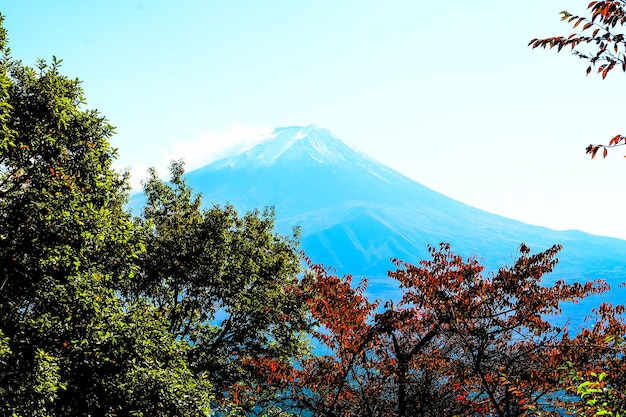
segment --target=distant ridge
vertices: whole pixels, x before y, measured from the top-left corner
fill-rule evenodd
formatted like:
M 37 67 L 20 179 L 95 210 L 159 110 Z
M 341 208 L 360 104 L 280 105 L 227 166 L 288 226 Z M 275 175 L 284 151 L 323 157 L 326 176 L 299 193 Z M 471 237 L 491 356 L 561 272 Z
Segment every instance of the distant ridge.
M 534 251 L 544 250 L 557 243 L 564 245 L 558 268 L 547 280 L 583 281 L 593 278 L 605 278 L 613 285 L 626 280 L 626 240 L 595 236 L 577 231 L 561 232 L 526 224 L 474 208 L 436 192 L 346 145 L 329 131 L 317 126 L 296 127 L 277 128 L 269 139 L 240 154 L 222 159 L 186 174 L 189 184 L 198 192 L 202 192 L 204 205 L 230 203 L 244 211 L 271 205 L 276 208 L 278 230 L 288 234 L 294 226 L 301 226 L 302 247 L 313 261 L 337 268 L 338 272 L 370 277 L 370 292 L 384 297 L 394 293 L 395 289 L 386 277 L 387 270 L 394 268 L 389 259 L 394 257 L 415 263 L 428 257 L 427 247 L 445 241 L 451 244 L 453 251 L 466 257 L 477 256 L 491 271 L 513 262 L 520 244 L 524 242 Z

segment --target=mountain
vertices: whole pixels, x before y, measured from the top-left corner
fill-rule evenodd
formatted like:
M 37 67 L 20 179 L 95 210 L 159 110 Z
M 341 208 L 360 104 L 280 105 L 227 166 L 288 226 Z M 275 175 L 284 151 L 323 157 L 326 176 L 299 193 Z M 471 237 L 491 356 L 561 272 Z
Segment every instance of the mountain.
M 414 263 L 428 257 L 427 247 L 443 241 L 450 243 L 453 251 L 466 257 L 476 256 L 491 272 L 516 260 L 518 247 L 523 241 L 534 251 L 541 251 L 557 243 L 564 245 L 556 272 L 544 278 L 548 282 L 563 278 L 569 281 L 583 281 L 595 278 L 606 278 L 613 286 L 626 280 L 626 240 L 596 236 L 577 231 L 556 231 L 526 224 L 482 211 L 440 194 L 349 147 L 327 130 L 315 126 L 278 128 L 268 140 L 243 153 L 217 161 L 187 174 L 188 181 L 195 191 L 202 193 L 204 203 L 231 204 L 244 211 L 273 205 L 276 209 L 277 230 L 288 234 L 294 226 L 300 226 L 302 247 L 314 262 L 335 267 L 340 274 L 348 273 L 370 279 L 369 292 L 381 298 L 397 296 L 397 289 L 385 273 L 394 267 L 389 259 L 393 257 Z

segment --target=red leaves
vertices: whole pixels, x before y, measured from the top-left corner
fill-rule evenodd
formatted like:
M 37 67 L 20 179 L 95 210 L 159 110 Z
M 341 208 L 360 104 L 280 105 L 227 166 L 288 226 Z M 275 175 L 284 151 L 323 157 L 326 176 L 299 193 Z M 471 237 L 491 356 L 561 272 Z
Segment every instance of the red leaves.
M 389 301 L 380 309 L 364 295 L 364 283 L 352 288 L 351 277 L 336 277 L 320 266 L 311 266 L 312 274 L 305 278 L 312 315 L 320 327 L 314 336 L 330 354 L 311 357 L 303 362 L 294 379 L 295 400 L 305 408 L 331 415 L 355 416 L 365 414 L 380 416 L 402 416 L 416 414 L 418 410 L 429 409 L 431 415 L 514 415 L 514 409 L 534 409 L 540 407 L 542 397 L 561 389 L 556 371 L 563 359 L 564 348 L 558 340 L 559 332 L 545 317 L 557 313 L 561 302 L 575 300 L 607 290 L 603 283 L 570 284 L 560 281 L 549 287 L 541 286 L 541 279 L 557 264 L 556 255 L 562 247 L 558 245 L 534 255 L 526 244 L 519 245 L 520 257 L 511 267 L 502 268 L 492 277 L 483 277 L 483 267 L 473 257 L 466 260 L 451 252 L 448 244 L 442 243 L 439 248 L 429 247 L 430 258 L 413 265 L 394 259 L 397 270 L 388 273 L 390 277 L 398 281 L 403 292 L 402 298 L 396 303 Z M 566 332 L 562 332 L 563 341 L 570 342 Z
M 624 12 L 623 1 L 595 1 L 597 2 L 592 2 L 588 5 L 588 9 L 591 10 L 593 22 L 597 19 L 603 24 L 607 26 L 614 27 L 618 24 L 623 25 L 626 20 L 626 15 Z
M 615 66 L 615 62 L 611 61 L 609 64 L 605 64 L 600 66 L 597 71 L 598 73 L 602 73 L 602 78 L 605 79 L 608 72 L 612 70 Z
M 619 142 L 624 141 L 626 144 L 626 137 L 625 137 L 621 135 L 616 135 L 610 140 L 609 145 L 610 146 L 615 146 L 619 144 Z
M 555 47 L 559 51 L 566 46 L 570 45 L 574 55 L 589 62 L 589 66 L 586 71 L 587 76 L 591 71 L 592 67 L 603 62 L 596 72 L 604 78 L 619 64 L 626 73 L 626 44 L 624 34 L 612 32 L 617 25 L 623 26 L 626 22 L 625 0 L 616 1 L 600 1 L 592 2 L 587 6 L 591 14 L 591 19 L 584 16 L 577 16 L 565 11 L 561 12 L 561 20 L 572 24 L 573 29 L 577 28 L 584 22 L 580 33 L 572 33 L 567 38 L 560 36 L 550 37 L 543 39 L 532 39 L 528 44 L 534 48 L 540 47 L 544 48 L 548 47 L 551 49 Z M 582 52 L 576 48 L 581 44 L 591 46 L 591 52 Z M 593 26 L 596 26 L 591 35 L 582 34 Z
M 601 149 L 603 150 L 603 156 L 605 159 L 608 154 L 608 148 L 614 148 L 612 147 L 622 146 L 626 145 L 626 136 L 616 135 L 610 141 L 608 145 L 604 145 L 600 144 L 596 145 L 590 144 L 586 149 L 586 153 L 591 155 L 592 160 L 596 156 L 597 152 Z
M 256 373 L 264 377 L 268 385 L 275 385 L 284 384 L 293 379 L 293 371 L 290 365 L 287 361 L 281 361 L 273 358 L 261 357 L 256 357 L 252 358 L 246 358 L 242 359 L 242 366 L 255 369 Z M 240 389 L 246 386 L 245 385 L 241 385 Z M 248 389 L 252 389 L 252 387 L 248 387 Z
M 363 294 L 366 287 L 365 279 L 355 287 L 351 286 L 352 276 L 338 277 L 330 274 L 321 265 L 309 265 L 311 269 L 311 274 L 304 278 L 303 284 L 308 290 L 309 295 L 306 301 L 316 322 L 322 327 L 329 331 L 329 333 L 319 332 L 314 333 L 314 337 L 318 338 L 333 348 L 340 346 L 355 347 L 369 328 L 367 321 L 373 310 L 377 307 L 377 303 L 371 303 Z

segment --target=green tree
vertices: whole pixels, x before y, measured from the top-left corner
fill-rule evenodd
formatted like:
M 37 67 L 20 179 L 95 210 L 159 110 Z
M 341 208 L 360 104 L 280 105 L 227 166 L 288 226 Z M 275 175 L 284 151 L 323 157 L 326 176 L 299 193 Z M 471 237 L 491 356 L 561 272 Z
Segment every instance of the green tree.
M 279 390 L 278 380 L 270 378 L 268 370 L 290 368 L 293 359 L 306 349 L 301 332 L 307 329 L 306 312 L 298 291 L 299 257 L 295 241 L 274 233 L 273 212 L 252 212 L 240 218 L 231 206 L 203 211 L 182 180 L 182 164 L 173 164 L 173 184 L 159 181 L 154 173 L 147 182 L 148 205 L 142 217 L 135 220 L 124 208 L 128 198 L 127 176 L 111 169 L 116 153 L 108 142 L 115 129 L 96 111 L 86 109 L 80 81 L 62 76 L 58 59 L 28 67 L 10 57 L 6 35 L 0 24 L 0 416 L 181 416 L 207 416 L 219 408 L 229 411 L 257 410 Z
M 201 209 L 200 196 L 194 196 L 184 180 L 182 163 L 176 162 L 170 166 L 171 178 L 170 183 L 160 180 L 153 169 L 144 185 L 147 202 L 142 215 L 137 221 L 137 229 L 144 231 L 146 250 L 140 258 L 140 269 L 128 291 L 130 299 L 150 299 L 164 316 L 170 333 L 190 344 L 189 364 L 196 373 L 206 373 L 215 386 L 219 401 L 224 407 L 235 406 L 247 411 L 258 409 L 263 403 L 271 403 L 285 381 L 276 378 L 276 370 L 290 368 L 292 360 L 304 354 L 308 345 L 304 336 L 309 327 L 306 305 L 300 295 L 298 275 L 301 270 L 296 233 L 291 239 L 274 233 L 274 211 L 268 208 L 262 213 L 255 211 L 240 217 L 232 206 Z
M 85 102 L 79 81 L 60 75 L 60 61 L 55 58 L 51 65 L 41 60 L 35 69 L 11 58 L 7 47 L 6 32 L 0 34 L 0 394 L 2 415 L 42 416 L 69 415 L 203 415 L 208 412 L 212 393 L 210 383 L 192 372 L 182 358 L 189 347 L 167 332 L 154 307 L 145 302 L 127 303 L 119 297 L 119 291 L 138 269 L 136 259 L 142 251 L 131 220 L 123 206 L 127 198 L 126 178 L 110 168 L 116 153 L 108 143 L 114 128 L 94 110 L 83 110 Z
M 567 359 L 560 369 L 563 388 L 568 391 L 575 400 L 570 407 L 572 413 L 581 416 L 626 416 L 626 368 L 624 360 L 626 352 L 626 345 L 623 338 L 626 333 L 626 323 L 623 316 L 626 309 L 623 305 L 614 305 L 605 302 L 596 308 L 593 315 L 589 317 L 592 321 L 592 326 L 583 329 L 570 340 L 567 344 L 573 347 L 568 354 L 563 357 Z

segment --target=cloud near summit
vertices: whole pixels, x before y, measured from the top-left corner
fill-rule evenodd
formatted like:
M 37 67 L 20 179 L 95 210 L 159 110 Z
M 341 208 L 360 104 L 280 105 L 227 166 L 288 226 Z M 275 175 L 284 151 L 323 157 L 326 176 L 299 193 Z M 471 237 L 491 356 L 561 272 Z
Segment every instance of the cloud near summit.
M 197 140 L 177 142 L 169 149 L 162 148 L 161 152 L 162 156 L 159 161 L 154 161 L 153 165 L 161 177 L 166 178 L 168 174 L 167 167 L 172 160 L 184 160 L 186 172 L 203 166 L 227 156 L 242 152 L 264 140 L 273 132 L 273 128 L 259 128 L 240 125 L 235 125 L 220 133 L 206 131 L 199 133 Z M 142 162 L 137 162 L 130 167 L 131 175 L 131 185 L 134 191 L 139 191 L 141 187 L 141 180 L 147 177 L 147 170 L 149 166 Z

